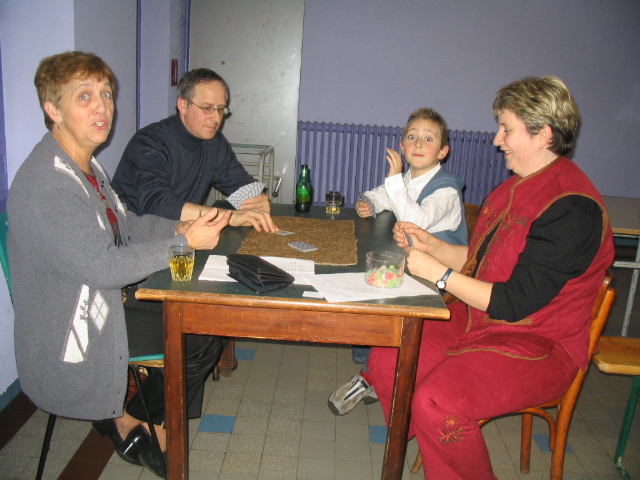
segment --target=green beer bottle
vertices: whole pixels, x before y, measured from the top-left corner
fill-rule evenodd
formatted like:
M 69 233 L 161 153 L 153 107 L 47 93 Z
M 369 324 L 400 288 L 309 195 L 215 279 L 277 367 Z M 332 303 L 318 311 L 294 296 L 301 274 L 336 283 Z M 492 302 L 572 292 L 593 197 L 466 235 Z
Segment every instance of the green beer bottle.
M 295 210 L 299 212 L 308 212 L 310 209 L 312 201 L 312 188 L 311 186 L 309 169 L 307 165 L 302 165 L 299 180 L 296 185 L 296 197 Z

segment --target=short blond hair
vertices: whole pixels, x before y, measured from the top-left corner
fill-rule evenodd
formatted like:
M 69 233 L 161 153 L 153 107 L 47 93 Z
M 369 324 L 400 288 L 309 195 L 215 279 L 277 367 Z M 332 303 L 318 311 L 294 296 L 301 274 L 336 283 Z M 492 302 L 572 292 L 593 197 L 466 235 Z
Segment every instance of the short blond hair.
M 580 116 L 577 105 L 567 87 L 557 76 L 544 76 L 542 77 L 525 77 L 501 88 L 498 92 L 492 106 L 494 116 L 498 116 L 502 111 L 511 111 L 524 123 L 530 135 L 536 135 L 546 124 L 552 129 L 552 135 L 549 150 L 558 155 L 565 155 L 573 148 L 580 122 Z
M 65 87 L 72 79 L 95 78 L 99 80 L 107 79 L 115 96 L 116 82 L 115 75 L 106 63 L 95 54 L 78 51 L 68 51 L 42 59 L 37 69 L 34 80 L 40 104 L 44 114 L 45 125 L 50 131 L 54 125 L 53 121 L 44 110 L 44 104 L 49 101 L 57 107 L 65 91 Z
M 433 108 L 427 107 L 423 107 L 412 112 L 408 119 L 403 131 L 402 138 L 404 140 L 412 122 L 416 120 L 430 120 L 435 123 L 440 133 L 440 142 L 441 140 L 440 149 L 441 149 L 449 145 L 448 136 L 448 129 L 447 124 L 443 116 Z

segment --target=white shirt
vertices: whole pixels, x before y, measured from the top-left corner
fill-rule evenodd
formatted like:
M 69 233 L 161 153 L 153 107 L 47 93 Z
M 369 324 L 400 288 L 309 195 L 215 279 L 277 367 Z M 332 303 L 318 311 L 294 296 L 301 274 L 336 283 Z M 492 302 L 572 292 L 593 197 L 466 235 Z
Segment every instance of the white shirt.
M 441 188 L 425 198 L 419 206 L 416 201 L 425 186 L 441 168 L 439 164 L 430 171 L 416 178 L 412 178 L 410 169 L 403 175 L 399 174 L 386 178 L 384 184 L 372 190 L 365 192 L 366 196 L 372 200 L 376 213 L 386 210 L 392 210 L 399 221 L 411 222 L 432 233 L 448 230 L 455 230 L 461 222 L 463 207 L 459 199 L 457 190 L 451 187 Z

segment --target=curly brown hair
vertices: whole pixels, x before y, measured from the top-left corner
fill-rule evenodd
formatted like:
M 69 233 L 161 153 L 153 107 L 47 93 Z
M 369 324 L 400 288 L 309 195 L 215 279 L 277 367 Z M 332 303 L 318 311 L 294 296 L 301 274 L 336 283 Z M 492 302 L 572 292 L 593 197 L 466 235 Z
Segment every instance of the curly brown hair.
M 107 79 L 115 96 L 116 82 L 115 75 L 108 65 L 99 57 L 95 54 L 78 51 L 70 51 L 43 58 L 37 69 L 34 81 L 40 104 L 44 114 L 44 120 L 46 126 L 50 131 L 55 123 L 44 110 L 44 104 L 49 101 L 57 107 L 69 83 L 72 79 L 95 78 L 99 80 Z

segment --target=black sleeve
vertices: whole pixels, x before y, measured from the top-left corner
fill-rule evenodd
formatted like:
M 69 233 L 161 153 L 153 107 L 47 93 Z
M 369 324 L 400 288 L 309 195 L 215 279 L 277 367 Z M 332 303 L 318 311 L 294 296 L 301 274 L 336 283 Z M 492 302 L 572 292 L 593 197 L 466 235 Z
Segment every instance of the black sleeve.
M 584 273 L 594 258 L 600 245 L 603 221 L 601 209 L 595 201 L 581 195 L 570 195 L 562 198 L 552 204 L 540 217 L 533 222 L 527 238 L 525 247 L 508 281 L 494 283 L 488 310 L 488 314 L 493 318 L 514 322 L 521 320 L 549 303 L 559 292 L 567 281 Z

